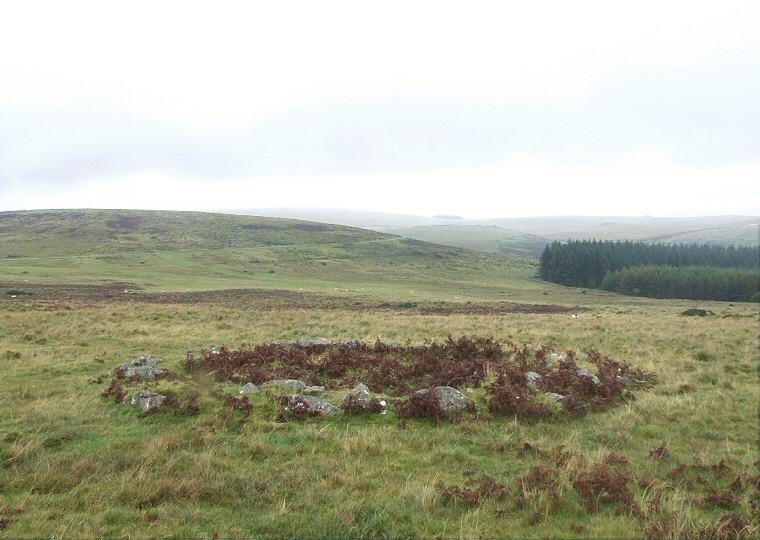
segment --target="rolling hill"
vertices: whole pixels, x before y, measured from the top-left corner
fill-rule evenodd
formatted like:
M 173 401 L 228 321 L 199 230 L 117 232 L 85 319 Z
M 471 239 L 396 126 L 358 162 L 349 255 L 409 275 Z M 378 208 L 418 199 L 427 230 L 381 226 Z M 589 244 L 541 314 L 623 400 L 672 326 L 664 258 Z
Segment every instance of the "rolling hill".
M 325 244 L 390 239 L 390 235 L 363 229 L 303 221 L 213 213 L 130 210 L 40 210 L 34 211 L 0 212 L 0 257 L 6 258 L 120 253 L 174 251 L 202 249 L 255 248 L 270 246 Z
M 0 213 L 0 281 L 10 289 L 25 283 L 43 285 L 80 284 L 94 286 L 118 284 L 116 291 L 159 293 L 225 290 L 280 290 L 339 295 L 384 297 L 410 303 L 445 298 L 455 301 L 502 300 L 526 290 L 541 290 L 547 286 L 532 279 L 538 266 L 532 260 L 460 249 L 358 228 L 288 219 L 208 213 L 122 210 L 61 210 Z M 110 289 L 102 294 L 114 295 Z

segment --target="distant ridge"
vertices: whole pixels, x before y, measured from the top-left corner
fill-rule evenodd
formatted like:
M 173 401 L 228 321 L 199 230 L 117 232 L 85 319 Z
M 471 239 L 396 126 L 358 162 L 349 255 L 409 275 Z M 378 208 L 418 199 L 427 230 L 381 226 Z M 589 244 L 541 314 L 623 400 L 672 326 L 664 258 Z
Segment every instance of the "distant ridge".
M 280 208 L 263 208 L 229 209 L 228 213 L 292 219 L 302 219 L 312 221 L 364 228 L 416 226 L 435 224 L 439 222 L 433 218 L 397 213 L 371 212 L 333 209 L 304 209 L 284 207 Z
M 438 215 L 430 217 L 391 213 L 317 209 L 281 209 L 244 210 L 239 213 L 303 219 L 370 229 L 433 242 L 483 251 L 519 254 L 534 256 L 541 242 L 593 239 L 602 240 L 623 240 L 671 243 L 707 243 L 720 245 L 757 246 L 760 216 L 742 216 L 738 215 L 693 217 L 613 216 L 547 216 L 543 217 L 470 219 L 458 216 Z M 483 226 L 479 229 L 463 230 L 466 226 Z M 485 230 L 487 227 L 498 227 L 504 231 Z M 434 227 L 426 232 L 426 227 Z

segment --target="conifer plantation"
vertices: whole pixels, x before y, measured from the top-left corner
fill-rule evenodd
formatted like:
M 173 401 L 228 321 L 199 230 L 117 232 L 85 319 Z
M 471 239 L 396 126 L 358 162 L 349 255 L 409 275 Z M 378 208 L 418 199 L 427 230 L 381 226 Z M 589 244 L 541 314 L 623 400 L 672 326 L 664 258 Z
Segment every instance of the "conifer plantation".
M 539 275 L 544 280 L 572 287 L 598 288 L 608 291 L 637 296 L 699 300 L 737 301 L 742 302 L 757 301 L 760 281 L 760 252 L 757 247 L 683 244 L 648 244 L 641 242 L 584 241 L 555 242 L 546 247 L 540 259 Z

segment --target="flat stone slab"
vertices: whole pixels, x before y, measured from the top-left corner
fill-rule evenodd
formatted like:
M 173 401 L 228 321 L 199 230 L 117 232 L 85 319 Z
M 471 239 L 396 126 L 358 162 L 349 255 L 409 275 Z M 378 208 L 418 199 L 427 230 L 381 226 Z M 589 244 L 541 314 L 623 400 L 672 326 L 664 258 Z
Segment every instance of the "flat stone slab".
M 361 345 L 361 341 L 357 339 L 349 339 L 349 340 L 338 342 L 335 344 L 341 347 L 355 349 L 360 347 Z
M 304 338 L 296 341 L 296 344 L 302 347 L 319 346 L 326 346 L 331 344 L 327 339 L 321 338 Z

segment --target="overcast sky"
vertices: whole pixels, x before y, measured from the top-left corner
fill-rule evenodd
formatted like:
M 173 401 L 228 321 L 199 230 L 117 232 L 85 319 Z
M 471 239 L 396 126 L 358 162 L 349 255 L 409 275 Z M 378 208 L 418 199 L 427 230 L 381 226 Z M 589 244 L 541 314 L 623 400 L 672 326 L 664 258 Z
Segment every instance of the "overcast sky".
M 51 208 L 130 208 L 204 210 L 274 207 L 326 207 L 429 215 L 454 214 L 470 218 L 554 215 L 679 215 L 760 214 L 760 5 L 759 1 L 648 1 L 360 2 L 212 2 L 0 1 L 0 210 Z

